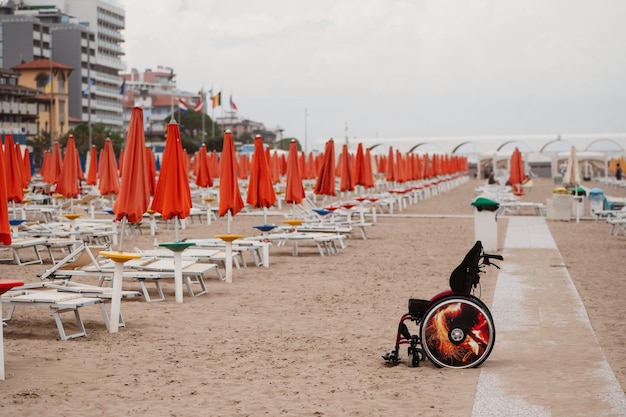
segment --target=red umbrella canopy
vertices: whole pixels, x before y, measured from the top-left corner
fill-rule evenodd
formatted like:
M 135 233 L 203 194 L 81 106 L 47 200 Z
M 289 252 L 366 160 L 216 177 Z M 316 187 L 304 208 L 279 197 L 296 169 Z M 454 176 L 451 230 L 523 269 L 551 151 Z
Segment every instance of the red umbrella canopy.
M 79 175 L 78 160 L 78 156 L 73 135 L 70 135 L 67 140 L 65 156 L 60 174 L 57 180 L 56 192 L 68 198 L 74 198 L 78 197 L 79 191 L 79 186 L 78 181 Z
M 363 184 L 365 188 L 372 188 L 375 186 L 375 182 L 372 165 L 372 160 L 370 150 L 368 147 L 365 151 L 364 166 L 365 166 L 364 171 L 364 184 Z
M 317 195 L 336 196 L 335 185 L 335 164 L 334 141 L 333 139 L 329 139 L 326 144 L 321 167 L 316 182 L 314 192 Z
M 365 186 L 364 182 L 365 180 L 365 158 L 362 143 L 358 143 L 357 150 L 354 158 L 353 165 L 353 174 L 354 184 L 357 185 Z
M 7 185 L 5 174 L 4 154 L 2 150 L 2 146 L 0 146 L 0 244 L 9 245 L 12 243 L 11 231 L 9 221 Z
M 213 151 L 212 153 L 208 155 L 209 177 L 210 175 L 211 181 L 211 185 L 212 187 L 213 178 L 215 178 L 219 177 L 220 173 L 219 164 L 219 159 L 216 151 Z
M 180 137 L 178 124 L 174 122 L 169 122 L 168 127 L 165 149 L 163 155 L 161 171 L 152 202 L 151 209 L 162 214 L 162 219 L 166 220 L 176 217 L 183 219 L 188 216 L 192 205 L 187 168 Z
M 22 168 L 19 164 L 16 153 L 12 134 L 5 134 L 4 143 L 4 161 L 6 180 L 6 187 L 8 200 L 17 203 L 21 203 L 24 196 L 22 184 Z
M 51 184 L 50 178 L 50 174 L 52 162 L 52 156 L 50 151 L 46 150 L 43 154 L 43 158 L 41 166 L 40 171 L 43 181 L 49 184 Z
M 76 153 L 76 162 L 78 170 L 78 179 L 82 181 L 83 180 L 85 179 L 80 158 L 80 155 L 77 150 Z
M 28 185 L 32 179 L 32 175 L 31 171 L 32 169 L 30 156 L 29 149 L 25 148 L 23 159 L 23 165 L 24 167 L 23 172 L 26 177 L 27 183 Z
M 15 153 L 17 160 L 18 167 L 20 168 L 22 183 L 21 181 L 22 188 L 27 188 L 30 181 L 30 179 L 26 174 L 24 166 L 24 161 L 22 156 L 21 149 L 19 144 L 15 144 Z
M 154 195 L 156 187 L 156 163 L 154 155 L 152 151 L 149 147 L 145 147 L 146 157 L 146 161 L 148 173 L 148 186 L 150 195 Z
M 430 162 L 428 154 L 424 154 L 422 158 L 425 178 L 431 178 L 434 176 L 433 173 L 432 166 Z
M 516 147 L 513 152 L 510 163 L 510 175 L 508 181 L 513 187 L 515 194 L 519 195 L 523 195 L 523 189 L 521 185 L 525 177 L 524 164 L 523 165 L 522 155 L 518 148 Z
M 118 175 L 113 146 L 111 140 L 107 138 L 105 141 L 104 147 L 100 155 L 98 171 L 99 182 L 98 186 L 99 190 L 102 195 L 119 194 L 120 189 L 119 184 L 119 177 Z
M 308 157 L 307 155 L 306 170 L 307 174 L 306 178 L 311 179 L 316 178 L 317 172 L 318 172 L 316 163 L 315 158 L 312 152 L 309 152 Z
M 237 176 L 237 164 L 233 136 L 230 131 L 226 131 L 224 135 L 224 139 L 221 159 L 220 164 L 220 194 L 218 214 L 221 217 L 225 215 L 230 211 L 233 216 L 243 209 L 244 205 L 240 192 Z
M 274 184 L 280 183 L 281 176 L 280 171 L 280 162 L 279 157 L 276 151 L 271 155 L 270 162 L 270 167 L 272 178 L 273 185 Z
M 283 152 L 282 154 L 279 155 L 279 161 L 280 175 L 282 176 L 286 176 L 287 174 L 287 159 Z
M 347 144 L 342 145 L 342 152 L 340 157 L 341 167 L 340 192 L 350 191 L 354 191 L 354 186 L 352 176 L 352 168 L 350 161 L 350 157 Z
M 53 147 L 52 160 L 50 175 L 50 179 L 52 180 L 51 184 L 56 184 L 62 168 L 63 162 L 60 146 L 59 142 L 55 142 Z
M 150 198 L 148 186 L 146 161 L 145 154 L 145 143 L 143 121 L 143 110 L 139 107 L 134 107 L 132 111 L 126 143 L 123 171 L 124 173 L 118 197 L 115 202 L 113 210 L 116 215 L 116 221 L 122 220 L 125 216 L 130 223 L 137 223 L 142 221 L 143 214 L 146 212 Z
M 360 185 L 366 188 L 370 188 L 374 186 L 374 182 L 373 177 L 369 150 L 368 148 L 367 156 L 364 152 L 362 143 L 359 143 L 358 145 L 354 163 L 354 174 L 353 176 L 355 185 Z
M 239 157 L 238 171 L 238 175 L 239 179 L 246 180 L 248 179 L 249 174 L 250 162 L 249 158 L 247 154 L 240 154 Z
M 394 181 L 402 183 L 406 182 L 407 180 L 406 170 L 404 158 L 399 150 L 396 150 L 396 154 L 394 166 Z
M 121 149 L 119 155 L 119 159 L 117 165 L 118 170 L 120 179 L 122 176 L 123 178 L 123 172 L 124 164 L 123 166 L 124 154 L 124 149 Z
M 302 184 L 298 162 L 299 159 L 298 154 L 297 143 L 293 139 L 290 143 L 287 161 L 286 183 L 285 196 L 285 202 L 289 204 L 300 204 L 305 196 L 304 188 Z
M 274 205 L 277 200 L 273 186 L 269 164 L 266 158 L 266 153 L 264 149 L 262 136 L 256 135 L 254 145 L 254 152 L 252 158 L 250 175 L 249 180 L 248 192 L 246 202 L 255 208 L 259 208 L 264 207 L 268 208 Z
M 90 155 L 88 171 L 86 182 L 87 185 L 97 185 L 97 150 L 95 145 L 93 145 L 90 151 Z
M 385 169 L 386 179 L 388 182 L 392 182 L 397 180 L 395 173 L 396 166 L 394 160 L 394 155 L 393 148 L 389 147 L 388 155 L 386 161 L 386 165 Z
M 197 171 L 195 184 L 199 187 L 205 188 L 213 186 L 213 182 L 210 174 L 209 161 L 209 157 L 207 153 L 206 147 L 203 143 L 197 155 L 198 159 L 197 165 Z
M 510 175 L 508 181 L 512 184 L 517 184 L 522 182 L 523 178 L 523 167 L 521 153 L 517 147 L 513 151 L 510 162 Z

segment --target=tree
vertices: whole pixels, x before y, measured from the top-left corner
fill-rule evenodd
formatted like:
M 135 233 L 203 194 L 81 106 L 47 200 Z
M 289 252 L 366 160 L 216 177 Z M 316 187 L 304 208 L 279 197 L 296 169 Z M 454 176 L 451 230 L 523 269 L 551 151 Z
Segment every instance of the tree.
M 108 137 L 112 141 L 115 152 L 119 155 L 125 141 L 120 133 L 107 129 L 104 124 L 100 123 L 92 124 L 92 145 L 95 145 L 97 150 L 100 151 L 104 146 L 105 141 Z M 65 136 L 61 138 L 59 142 L 63 147 L 67 143 L 67 139 L 71 133 L 74 137 L 78 152 L 83 155 L 90 151 L 89 148 L 89 129 L 88 124 L 82 123 L 69 131 Z
M 283 139 L 275 144 L 275 149 L 283 150 L 288 151 L 289 149 L 289 145 L 292 140 L 295 140 L 297 143 L 297 148 L 300 152 L 302 149 L 299 142 L 296 138 L 283 138 Z
M 27 145 L 32 148 L 32 153 L 34 165 L 34 168 L 41 168 L 43 161 L 43 157 L 44 151 L 50 149 L 50 132 L 41 129 L 40 133 L 31 139 L 27 139 Z
M 243 144 L 253 144 L 254 142 L 254 138 L 250 133 L 246 132 L 243 133 L 237 137 L 237 141 L 242 143 Z
M 190 154 L 195 153 L 204 142 L 207 146 L 207 150 L 216 150 L 221 151 L 222 145 L 221 140 L 222 131 L 216 123 L 215 128 L 216 137 L 211 137 L 213 130 L 213 120 L 207 115 L 203 113 L 198 113 L 191 111 L 184 113 L 177 112 L 173 115 L 178 117 L 179 129 L 183 148 Z M 202 119 L 204 117 L 205 136 L 203 143 L 202 126 Z M 216 139 L 219 138 L 219 144 Z

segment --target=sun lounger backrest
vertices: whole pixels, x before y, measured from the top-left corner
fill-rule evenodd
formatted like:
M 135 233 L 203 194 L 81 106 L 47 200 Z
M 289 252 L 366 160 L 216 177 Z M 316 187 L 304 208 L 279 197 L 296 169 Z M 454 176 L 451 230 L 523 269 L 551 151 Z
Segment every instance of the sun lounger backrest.
M 88 246 L 83 244 L 73 251 L 51 268 L 45 271 L 40 277 L 42 280 L 53 277 L 58 271 L 67 270 L 74 270 L 87 267 L 94 267 L 98 270 L 100 270 L 100 265 L 96 258 L 101 251 L 107 248 L 104 246 Z

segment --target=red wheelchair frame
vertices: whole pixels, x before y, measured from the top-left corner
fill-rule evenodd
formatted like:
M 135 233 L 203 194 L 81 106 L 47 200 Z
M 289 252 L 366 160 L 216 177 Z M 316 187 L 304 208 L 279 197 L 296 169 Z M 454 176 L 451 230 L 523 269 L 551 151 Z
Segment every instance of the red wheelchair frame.
M 450 290 L 442 292 L 428 300 L 410 299 L 407 313 L 402 316 L 399 323 L 394 350 L 382 355 L 387 363 L 396 364 L 402 359 L 400 355 L 400 346 L 408 344 L 408 367 L 418 367 L 419 363 L 427 358 L 438 367 L 457 368 L 466 368 L 477 367 L 485 361 L 493 349 L 496 334 L 493 319 L 487 306 L 478 298 L 471 293 L 479 284 L 483 266 L 499 266 L 490 262 L 492 259 L 503 260 L 503 256 L 484 254 L 481 241 L 477 241 L 467 254 L 462 262 L 450 275 Z M 405 322 L 414 322 L 419 329 L 418 334 L 412 334 Z

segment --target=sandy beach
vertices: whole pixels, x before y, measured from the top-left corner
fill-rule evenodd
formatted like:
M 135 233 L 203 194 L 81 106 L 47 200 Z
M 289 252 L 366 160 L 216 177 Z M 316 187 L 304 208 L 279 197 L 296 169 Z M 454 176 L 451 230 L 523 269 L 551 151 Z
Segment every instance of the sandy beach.
M 448 288 L 448 277 L 474 243 L 473 190 L 485 182 L 473 179 L 456 188 L 412 205 L 395 216 L 379 215 L 377 223 L 367 229 L 367 241 L 356 233 L 336 255 L 321 257 L 315 246 L 302 243 L 295 258 L 289 246 L 271 248 L 270 268 L 256 267 L 248 257 L 248 267 L 233 270 L 233 284 L 220 281 L 212 275 L 207 278 L 208 293 L 198 297 L 185 296 L 182 304 L 175 303 L 173 283 L 163 283 L 167 300 L 148 304 L 143 298 L 123 301 L 122 310 L 127 327 L 116 334 L 108 333 L 97 305 L 80 309 L 89 336 L 61 342 L 52 316 L 47 309 L 19 308 L 4 331 L 6 380 L 1 382 L 0 412 L 4 415 L 36 416 L 40 415 L 81 416 L 91 413 L 102 415 L 236 416 L 286 415 L 305 416 L 471 416 L 480 368 L 459 370 L 441 369 L 426 361 L 418 368 L 408 368 L 404 362 L 390 368 L 380 356 L 394 347 L 398 319 L 406 312 L 409 297 L 428 298 Z M 606 222 L 585 219 L 577 222 L 547 221 L 565 264 L 585 306 L 600 345 L 623 390 L 626 386 L 626 337 L 618 322 L 626 311 L 621 295 L 626 293 L 626 236 L 609 236 Z M 34 282 L 50 264 L 21 266 L 2 264 L 2 277 Z M 182 238 L 208 238 L 227 231 L 225 219 L 210 224 L 196 222 L 180 232 Z M 248 237 L 260 234 L 251 227 L 262 223 L 262 216 L 239 214 L 232 219 L 231 231 Z M 535 186 L 521 200 L 545 204 L 555 186 L 551 179 L 534 179 Z M 498 274 L 494 268 L 482 275 L 481 297 L 489 306 Z M 154 240 L 146 227 L 143 235 L 125 238 L 125 249 L 152 248 Z M 156 237 L 159 242 L 173 241 L 175 231 L 161 226 Z M 508 216 L 498 218 L 499 249 L 504 241 Z M 558 360 L 575 360 L 577 340 Z M 606 195 L 626 198 L 624 188 L 608 188 Z M 281 224 L 285 216 L 270 209 L 270 223 Z M 139 283 L 125 280 L 124 289 L 139 289 Z M 580 416 L 593 415 L 593 410 L 580 410 Z M 599 186 L 591 181 L 585 187 Z

